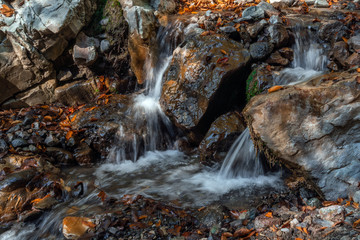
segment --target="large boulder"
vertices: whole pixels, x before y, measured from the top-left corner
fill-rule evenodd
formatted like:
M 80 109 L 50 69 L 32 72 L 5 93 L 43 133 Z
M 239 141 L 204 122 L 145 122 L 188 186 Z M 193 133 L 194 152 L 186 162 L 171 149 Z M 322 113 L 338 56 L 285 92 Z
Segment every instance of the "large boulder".
M 96 7 L 95 1 L 87 0 L 58 1 L 54 0 L 35 0 L 31 1 L 24 1 L 22 5 L 17 5 L 13 2 L 15 9 L 14 15 L 7 17 L 0 14 L 0 38 L 2 43 L 0 49 L 0 64 L 1 68 L 0 79 L 1 86 L 7 86 L 0 90 L 0 103 L 9 98 L 17 93 L 27 90 L 40 83 L 54 78 L 55 73 L 52 62 L 60 56 L 68 45 L 69 41 L 75 38 L 78 33 L 89 21 Z M 0 4 L 7 4 L 4 0 L 0 0 Z
M 322 76 L 300 85 L 286 87 L 282 90 L 254 97 L 243 111 L 244 116 L 250 128 L 256 146 L 265 152 L 269 159 L 278 159 L 290 168 L 315 181 L 320 190 L 330 199 L 347 196 L 352 187 L 357 187 L 360 180 L 360 144 L 358 140 L 360 136 L 360 83 L 357 73 L 344 72 L 340 74 L 331 74 Z
M 164 111 L 177 126 L 184 130 L 198 133 L 203 136 L 216 118 L 227 111 L 231 105 L 245 103 L 245 90 L 246 78 L 250 71 L 248 65 L 250 58 L 249 52 L 238 43 L 223 36 L 217 35 L 204 36 L 198 35 L 188 38 L 182 45 L 175 49 L 172 61 L 164 75 L 164 84 L 161 99 L 161 103 Z M 196 142 L 202 139 L 197 139 L 195 135 L 193 139 Z

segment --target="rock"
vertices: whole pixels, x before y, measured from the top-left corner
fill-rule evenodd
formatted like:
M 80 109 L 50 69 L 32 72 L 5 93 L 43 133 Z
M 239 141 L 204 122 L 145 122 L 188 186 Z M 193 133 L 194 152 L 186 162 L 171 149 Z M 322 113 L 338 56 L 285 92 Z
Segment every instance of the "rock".
M 332 42 L 333 43 L 343 31 L 345 27 L 343 23 L 339 21 L 335 20 L 331 20 L 323 22 L 322 22 L 318 33 L 321 40 L 328 42 Z
M 102 19 L 99 23 L 101 26 L 105 26 L 109 23 L 110 19 L 109 18 L 106 18 Z
M 266 216 L 264 215 L 266 214 L 262 214 L 262 215 L 256 217 L 254 222 L 254 226 L 256 230 L 264 229 L 265 228 L 275 225 L 279 225 L 281 224 L 281 220 L 278 218 L 274 217 L 270 218 Z
M 294 0 L 270 0 L 270 4 L 275 4 L 282 3 L 289 7 L 290 6 L 294 3 Z
M 58 201 L 53 197 L 46 197 L 44 198 L 32 206 L 36 209 L 39 210 L 48 210 L 52 208 L 52 207 L 58 203 Z
M 261 9 L 265 12 L 266 17 L 278 16 L 280 13 L 279 11 L 275 9 L 272 5 L 264 1 L 262 1 L 256 6 Z
M 166 14 L 172 14 L 176 12 L 176 2 L 173 0 L 155 0 L 152 6 L 160 12 Z
M 109 41 L 105 39 L 106 40 L 102 40 L 100 44 L 100 51 L 103 53 L 107 52 L 110 48 L 110 43 Z
M 74 157 L 78 164 L 82 166 L 88 166 L 92 164 L 94 160 L 94 154 L 92 149 L 84 142 L 82 142 L 79 147 L 75 149 Z
M 8 150 L 8 146 L 5 140 L 4 139 L 0 139 L 0 153 L 3 153 L 7 151 Z
M 76 42 L 73 48 L 73 52 L 72 54 L 74 62 L 78 65 L 82 65 L 89 66 L 93 64 L 96 60 L 98 56 L 97 48 L 100 46 L 99 40 L 95 38 L 86 36 L 82 31 L 76 38 Z
M 358 52 L 360 51 L 360 34 L 359 34 L 355 36 L 354 36 L 349 39 L 347 43 L 348 43 L 349 46 L 351 51 Z
M 55 135 L 51 133 L 49 134 L 48 134 L 44 142 L 47 146 L 52 147 L 58 145 L 60 143 L 59 139 L 55 136 L 53 136 Z
M 95 10 L 96 4 L 92 0 L 64 1 L 50 0 L 48 1 L 39 0 L 35 1 L 24 1 L 22 5 L 17 7 L 16 12 L 11 18 L 0 18 L 0 32 L 6 33 L 4 44 L 2 44 L 0 52 L 0 65 L 1 69 L 0 78 L 0 83 L 6 90 L 0 91 L 0 103 L 18 93 L 31 88 L 42 82 L 50 78 L 54 73 L 52 61 L 56 60 L 63 52 L 67 48 L 68 42 L 75 38 L 81 28 L 85 26 L 90 20 L 91 16 Z
M 280 51 L 275 51 L 277 52 L 272 53 L 268 59 L 267 58 L 266 62 L 272 65 L 278 65 L 285 66 L 289 65 L 290 61 L 287 59 L 282 57 L 280 53 L 278 52 Z
M 237 98 L 237 91 L 241 91 L 241 84 L 245 89 L 245 81 L 246 71 L 249 71 L 246 67 L 250 59 L 250 55 L 248 51 L 242 48 L 241 44 L 222 36 L 196 36 L 185 41 L 185 43 L 176 49 L 173 54 L 173 59 L 164 75 L 165 80 L 161 98 L 161 105 L 165 112 L 175 124 L 184 130 L 199 132 L 204 135 L 209 127 L 211 122 L 217 117 L 226 111 L 227 106 L 232 106 L 231 102 Z M 221 50 L 225 50 L 228 54 L 225 57 Z
M 242 20 L 254 20 L 252 21 L 258 20 L 264 18 L 265 18 L 265 13 L 264 9 L 257 6 L 253 6 L 246 8 L 242 13 Z
M 360 163 L 356 160 L 359 153 L 359 144 L 357 140 L 360 136 L 360 125 L 352 120 L 359 118 L 360 106 L 358 99 L 360 86 L 355 79 L 357 73 L 342 72 L 340 77 L 339 73 L 321 76 L 301 85 L 287 87 L 283 90 L 254 97 L 243 111 L 244 117 L 248 122 L 255 144 L 259 149 L 264 150 L 269 159 L 277 159 L 295 171 L 300 168 L 303 176 L 307 171 L 315 179 L 318 187 L 328 199 L 335 199 L 348 196 L 349 190 L 360 181 Z M 271 153 L 267 149 L 271 149 Z
M 337 42 L 334 44 L 333 51 L 333 55 L 336 60 L 343 66 L 346 66 L 346 61 L 349 56 L 349 53 L 347 45 L 344 41 L 340 41 L 342 42 Z
M 293 61 L 294 57 L 294 53 L 292 49 L 287 47 L 283 48 L 282 48 L 278 50 L 278 51 L 282 57 L 283 57 L 289 60 L 289 61 Z
M 356 191 L 353 196 L 353 198 L 356 203 L 360 203 L 360 191 Z
M 0 181 L 0 191 L 3 192 L 10 192 L 22 187 L 26 186 L 30 180 L 36 176 L 36 170 L 34 169 L 26 169 L 9 174 L 4 180 Z
M 17 138 L 11 141 L 11 145 L 15 148 L 20 147 L 24 147 L 28 145 L 28 142 L 26 140 L 19 138 Z
M 225 27 L 221 27 L 218 29 L 230 38 L 237 41 L 240 40 L 240 36 L 236 28 L 232 26 L 223 26 Z
M 308 206 L 314 207 L 318 208 L 322 205 L 320 200 L 317 198 L 312 198 L 308 200 L 307 203 Z
M 325 0 L 315 0 L 314 6 L 318 8 L 325 8 L 329 7 L 329 3 Z
M 55 159 L 57 164 L 61 164 L 66 165 L 73 163 L 73 158 L 74 160 L 72 153 L 64 149 L 53 147 L 47 147 L 46 150 L 47 153 Z
M 71 80 L 73 77 L 73 75 L 71 71 L 67 69 L 68 70 L 61 70 L 57 75 L 57 79 L 61 82 L 63 82 Z
M 275 24 L 277 25 L 271 25 L 268 27 L 268 31 L 270 36 L 270 42 L 274 44 L 276 48 L 284 47 L 288 42 L 289 38 L 288 32 L 284 26 L 279 24 Z
M 348 66 L 353 67 L 351 66 L 356 66 L 360 65 L 360 54 L 356 53 L 354 53 L 348 57 L 345 62 Z
M 246 91 L 247 101 L 248 101 L 254 96 L 260 93 L 274 85 L 274 80 L 272 71 L 267 68 L 268 64 L 262 64 L 254 70 L 252 72 L 249 76 L 246 82 Z
M 269 42 L 257 42 L 250 45 L 250 49 L 249 50 L 252 58 L 256 60 L 260 60 L 265 58 L 271 53 L 273 49 L 273 45 L 268 43 Z
M 202 224 L 209 228 L 210 228 L 216 225 L 221 224 L 221 220 L 223 219 L 223 210 L 221 206 L 217 205 L 213 205 L 213 206 L 206 207 L 203 211 L 199 212 L 197 217 L 201 223 Z
M 64 235 L 66 239 L 77 239 L 79 238 L 86 233 L 89 228 L 94 225 L 93 221 L 89 218 L 83 217 L 65 217 L 63 220 L 62 228 L 63 235 Z
M 78 81 L 66 84 L 62 86 L 55 89 L 55 94 L 54 98 L 59 102 L 65 105 L 70 106 L 81 104 L 89 103 L 95 97 L 97 86 L 96 88 L 96 83 L 92 80 L 88 80 L 86 81 Z
M 204 159 L 211 157 L 217 159 L 219 153 L 224 152 L 228 152 L 232 144 L 245 128 L 243 123 L 240 117 L 240 114 L 235 112 L 230 112 L 219 117 L 211 124 L 210 128 L 201 142 L 199 146 L 199 149 L 201 153 L 201 158 Z
M 321 219 L 334 222 L 343 221 L 345 216 L 345 210 L 343 206 L 338 205 L 334 205 L 332 206 L 326 207 L 319 209 L 319 214 Z
M 337 64 L 333 61 L 330 61 L 328 65 L 327 66 L 330 70 L 337 71 L 339 70 L 339 68 Z
M 256 38 L 258 35 L 263 29 L 267 24 L 267 21 L 263 19 L 263 20 L 257 22 L 251 25 L 247 26 L 247 31 L 249 34 L 251 38 Z
M 276 15 L 274 15 L 270 17 L 269 22 L 271 24 L 281 24 L 282 22 L 282 21 L 280 17 Z

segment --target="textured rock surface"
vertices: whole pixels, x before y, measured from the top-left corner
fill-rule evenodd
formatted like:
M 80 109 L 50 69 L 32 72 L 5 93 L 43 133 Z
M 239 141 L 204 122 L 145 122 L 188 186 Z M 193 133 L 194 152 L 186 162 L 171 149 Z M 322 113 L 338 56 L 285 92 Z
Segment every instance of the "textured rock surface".
M 6 86 L 0 90 L 0 103 L 17 93 L 31 88 L 49 78 L 55 78 L 52 61 L 56 60 L 63 52 L 71 39 L 74 39 L 82 27 L 86 25 L 95 9 L 96 4 L 92 1 L 88 0 L 67 1 L 47 0 L 36 0 L 32 1 L 25 1 L 23 5 L 16 8 L 14 16 L 8 17 L 0 16 L 0 22 L 1 42 L 5 43 L 0 48 L 0 64 L 1 68 L 0 79 L 1 86 Z M 0 4 L 6 3 L 1 0 Z
M 245 66 L 249 62 L 250 56 L 249 52 L 242 48 L 241 44 L 222 36 L 214 35 L 216 36 L 199 36 L 187 39 L 186 43 L 176 49 L 173 55 L 173 59 L 164 76 L 165 81 L 161 100 L 164 111 L 173 121 L 176 125 L 185 130 L 198 130 L 205 134 L 211 123 L 218 116 L 226 110 L 224 106 L 231 106 L 231 102 L 235 100 L 237 91 L 244 91 L 245 83 L 245 78 L 248 74 Z M 221 50 L 225 50 L 228 54 L 225 57 Z M 240 89 L 242 85 L 244 89 Z
M 357 73 L 344 72 L 340 74 L 326 75 L 310 81 L 305 84 L 294 86 L 269 94 L 265 94 L 254 97 L 244 110 L 244 114 L 252 131 L 252 135 L 258 147 L 266 150 L 268 157 L 278 157 L 285 164 L 294 169 L 301 167 L 302 174 L 309 172 L 328 199 L 335 199 L 340 196 L 347 196 L 352 187 L 356 187 L 360 179 L 360 146 L 358 140 L 360 136 L 360 84 L 356 79 Z

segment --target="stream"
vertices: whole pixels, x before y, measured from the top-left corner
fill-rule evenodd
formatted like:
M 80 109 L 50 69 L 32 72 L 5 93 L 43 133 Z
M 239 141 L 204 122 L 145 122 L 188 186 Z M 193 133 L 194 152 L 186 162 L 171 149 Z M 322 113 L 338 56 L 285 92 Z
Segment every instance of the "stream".
M 192 207 L 197 208 L 215 203 L 220 203 L 230 208 L 244 208 L 255 204 L 264 196 L 274 192 L 288 191 L 283 183 L 282 171 L 269 171 L 265 165 L 264 161 L 256 151 L 252 142 L 248 129 L 243 132 L 234 143 L 224 160 L 222 165 L 216 164 L 210 167 L 202 165 L 198 155 L 188 156 L 177 149 L 174 142 L 177 131 L 162 111 L 159 102 L 162 86 L 162 78 L 171 60 L 173 51 L 182 41 L 187 34 L 191 34 L 191 26 L 186 27 L 180 22 L 176 22 L 167 27 L 159 29 L 157 50 L 153 51 L 146 64 L 147 78 L 147 84 L 146 89 L 135 97 L 132 111 L 139 126 L 146 124 L 147 134 L 143 136 L 133 136 L 132 149 L 125 152 L 123 143 L 124 133 L 121 126 L 117 133 L 117 144 L 113 146 L 110 154 L 106 162 L 94 168 L 75 167 L 63 170 L 63 179 L 68 184 L 83 182 L 84 192 L 82 196 L 67 196 L 65 201 L 46 213 L 39 219 L 32 223 L 18 223 L 0 235 L 0 239 L 62 239 L 62 219 L 72 213 L 72 209 L 76 209 L 76 215 L 95 215 L 106 211 L 98 195 L 100 189 L 109 196 L 119 198 L 126 194 L 140 194 L 146 197 L 158 200 L 175 203 L 183 207 Z M 282 71 L 275 82 L 280 85 L 297 84 L 320 74 L 325 70 L 327 60 L 322 47 L 311 37 L 309 32 L 297 28 L 296 33 L 296 44 L 294 48 L 295 57 L 291 67 Z

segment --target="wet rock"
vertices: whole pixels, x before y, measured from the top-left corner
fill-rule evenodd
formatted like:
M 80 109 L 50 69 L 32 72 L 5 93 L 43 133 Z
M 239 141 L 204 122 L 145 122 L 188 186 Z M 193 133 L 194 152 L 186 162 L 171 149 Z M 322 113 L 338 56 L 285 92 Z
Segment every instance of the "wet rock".
M 201 223 L 202 224 L 205 226 L 210 228 L 217 225 L 221 224 L 221 221 L 223 217 L 223 211 L 222 207 L 218 205 L 213 205 L 215 206 L 211 206 L 207 207 L 199 213 L 197 217 Z
M 43 213 L 43 211 L 39 210 L 32 210 L 30 211 L 26 211 L 21 214 L 20 215 L 18 221 L 25 222 L 33 221 L 39 218 Z
M 316 0 L 314 4 L 315 7 L 321 8 L 325 8 L 329 7 L 329 3 L 325 0 Z
M 350 50 L 355 52 L 359 52 L 360 48 L 360 34 L 357 35 L 352 37 L 348 40 L 348 44 L 350 48 Z
M 55 134 L 50 133 L 45 139 L 44 143 L 48 146 L 51 147 L 58 145 L 60 142 L 60 140 L 55 136 L 53 135 Z
M 153 7 L 159 11 L 159 12 L 167 14 L 171 14 L 176 12 L 176 2 L 173 0 L 157 0 L 153 2 Z
M 333 20 L 328 20 L 330 21 L 322 22 L 322 23 L 319 30 L 319 33 L 318 33 L 321 40 L 328 42 L 333 42 L 337 39 L 339 34 L 341 34 L 345 27 L 344 28 L 344 24 L 339 21 Z
M 110 48 L 110 43 L 109 41 L 105 39 L 106 40 L 102 40 L 100 44 L 100 51 L 103 53 L 107 52 Z
M 271 25 L 268 27 L 268 31 L 270 36 L 270 42 L 274 44 L 276 48 L 284 47 L 288 42 L 289 38 L 288 32 L 284 26 L 279 24 L 275 24 L 277 25 Z
M 17 138 L 11 141 L 11 145 L 15 148 L 20 147 L 24 147 L 28 145 L 28 142 L 26 140 L 19 138 Z
M 73 48 L 73 52 L 72 54 L 74 62 L 78 65 L 82 65 L 89 66 L 93 64 L 96 60 L 98 56 L 98 54 L 97 50 L 100 45 L 99 40 L 95 38 L 86 36 L 82 31 L 76 38 L 76 42 Z
M 248 121 L 256 147 L 264 150 L 269 159 L 274 158 L 278 159 L 290 168 L 296 171 L 296 166 L 301 167 L 310 173 L 311 177 L 315 178 L 318 186 L 328 199 L 335 199 L 347 196 L 353 184 L 360 180 L 360 163 L 354 160 L 359 153 L 359 144 L 357 140 L 360 135 L 358 123 L 352 120 L 358 118 L 359 108 L 358 100 L 360 85 L 355 81 L 356 73 L 343 72 L 339 80 L 335 80 L 340 74 L 325 75 L 312 80 L 305 84 L 287 88 L 283 90 L 254 97 L 244 110 L 243 115 Z M 265 149 L 271 149 L 272 153 Z
M 256 6 L 261 9 L 265 12 L 266 17 L 278 16 L 280 13 L 279 11 L 275 9 L 272 5 L 264 1 L 262 1 Z
M 251 38 L 256 38 L 258 35 L 263 29 L 267 24 L 267 21 L 263 19 L 263 20 L 257 22 L 251 25 L 247 26 L 247 31 L 249 34 Z
M 342 41 L 343 42 L 337 42 L 334 44 L 333 51 L 333 55 L 336 60 L 343 66 L 346 66 L 346 61 L 349 56 L 349 53 L 348 48 L 346 43 Z
M 278 218 L 274 217 L 270 218 L 266 216 L 264 215 L 266 214 L 263 214 L 255 218 L 254 225 L 256 230 L 258 230 L 266 228 L 274 225 L 276 226 L 281 224 L 281 220 Z
M 242 21 L 247 20 L 258 20 L 264 18 L 265 18 L 265 13 L 264 9 L 257 6 L 252 6 L 245 9 L 242 14 Z
M 63 82 L 71 80 L 73 77 L 73 75 L 70 70 L 62 70 L 58 73 L 57 78 L 60 82 Z
M 278 65 L 285 66 L 289 65 L 290 61 L 287 59 L 281 56 L 282 55 L 278 52 L 280 51 L 275 51 L 277 52 L 272 53 L 268 59 L 267 58 L 266 62 L 272 65 Z
M 198 36 L 188 39 L 185 43 L 174 51 L 173 58 L 164 76 L 165 81 L 161 98 L 161 104 L 165 112 L 177 126 L 188 131 L 200 131 L 204 136 L 212 121 L 217 117 L 226 111 L 227 106 L 231 106 L 231 101 L 236 99 L 236 90 L 240 90 L 243 83 L 245 86 L 245 80 L 241 80 L 246 74 L 246 65 L 250 59 L 250 55 L 248 51 L 242 48 L 241 44 L 222 36 Z M 224 56 L 221 50 L 225 50 L 228 54 Z
M 53 147 L 47 147 L 46 150 L 47 153 L 51 156 L 58 162 L 55 163 L 58 163 L 66 165 L 73 163 L 74 158 L 73 157 L 72 153 L 64 149 Z
M 273 45 L 268 43 L 269 42 L 257 42 L 250 45 L 250 49 L 249 50 L 252 58 L 256 60 L 260 60 L 265 58 L 271 53 L 273 49 Z
M 232 26 L 223 26 L 225 27 L 221 27 L 218 29 L 230 38 L 236 40 L 240 40 L 240 36 L 236 28 Z
M 48 210 L 52 208 L 52 207 L 58 203 L 58 201 L 53 197 L 46 197 L 44 198 L 32 206 L 36 209 L 39 210 Z
M 360 203 L 360 191 L 356 191 L 353 196 L 354 201 L 358 203 Z
M 345 210 L 343 206 L 337 205 L 332 206 L 326 207 L 319 209 L 319 214 L 321 219 L 324 220 L 336 222 L 345 220 L 344 219 L 345 214 Z
M 278 51 L 282 57 L 283 57 L 289 60 L 290 62 L 293 61 L 294 57 L 294 53 L 292 49 L 287 47 L 283 48 L 282 48 L 278 50 Z
M 321 206 L 321 201 L 317 198 L 312 198 L 307 201 L 307 205 L 313 207 L 317 207 L 317 208 Z
M 63 219 L 62 228 L 62 232 L 66 239 L 77 239 L 79 238 L 86 233 L 89 228 L 91 228 L 90 226 L 94 225 L 94 224 L 90 218 L 82 217 L 66 217 Z
M 243 123 L 238 112 L 231 112 L 217 118 L 211 125 L 210 129 L 206 134 L 204 138 L 199 145 L 199 149 L 201 153 L 201 158 L 204 159 L 208 157 L 212 157 L 216 159 L 218 154 L 222 152 L 227 152 L 235 140 L 241 133 L 245 128 Z
M 75 159 L 79 165 L 84 166 L 88 166 L 92 164 L 94 160 L 94 154 L 92 149 L 84 142 L 82 143 L 81 143 L 79 147 L 75 149 L 75 153 L 74 155 Z
M 273 73 L 267 68 L 268 64 L 262 64 L 254 70 L 252 72 L 249 76 L 247 80 L 246 87 L 246 92 L 248 102 L 253 96 L 254 96 L 262 92 L 266 89 L 271 87 L 274 83 Z
M 274 15 L 270 17 L 269 22 L 271 24 L 281 24 L 282 22 L 282 21 L 280 17 L 276 15 Z
M 333 61 L 330 61 L 328 65 L 327 66 L 330 70 L 337 71 L 339 70 L 339 68 L 337 64 Z
M 94 99 L 96 92 L 96 85 L 94 81 L 92 80 L 88 80 L 86 81 L 78 81 L 71 83 L 69 83 L 55 89 L 55 99 L 59 102 L 63 104 L 68 106 L 72 106 L 80 104 L 84 104 L 89 102 L 93 99 Z
M 274 4 L 273 5 L 281 3 L 284 4 L 289 7 L 290 6 L 294 3 L 294 0 L 270 0 L 270 4 Z
M 360 65 L 360 54 L 356 53 L 354 53 L 347 58 L 345 63 L 349 66 L 352 67 L 350 66 L 355 66 Z
M 4 139 L 0 139 L 0 153 L 6 152 L 8 150 L 8 146 L 5 140 Z
M 36 176 L 36 170 L 34 169 L 27 169 L 25 170 L 17 171 L 17 172 L 9 174 L 4 180 L 0 181 L 0 191 L 3 192 L 10 192 L 16 189 L 23 187 L 25 187 L 28 182 L 33 178 Z

